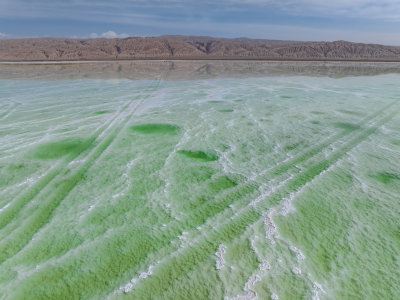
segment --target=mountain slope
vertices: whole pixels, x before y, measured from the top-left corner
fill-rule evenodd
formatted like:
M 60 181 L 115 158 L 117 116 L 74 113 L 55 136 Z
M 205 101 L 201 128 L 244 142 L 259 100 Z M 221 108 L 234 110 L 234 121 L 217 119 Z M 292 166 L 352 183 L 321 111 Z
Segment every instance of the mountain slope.
M 178 59 L 208 59 L 222 58 L 235 59 L 290 59 L 345 60 L 400 60 L 400 47 L 371 44 L 353 43 L 344 41 L 326 42 L 312 42 L 282 41 L 239 38 L 235 39 L 204 37 L 178 36 L 163 36 L 159 37 L 132 37 L 121 39 L 83 39 L 41 38 L 0 40 L 0 61 L 42 61 L 65 60 L 102 60 L 155 58 Z

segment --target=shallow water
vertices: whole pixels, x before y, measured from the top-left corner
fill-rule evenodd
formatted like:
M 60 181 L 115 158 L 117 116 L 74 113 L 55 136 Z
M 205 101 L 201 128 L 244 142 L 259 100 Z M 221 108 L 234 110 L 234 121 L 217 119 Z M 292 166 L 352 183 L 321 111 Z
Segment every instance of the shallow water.
M 398 218 L 400 207 L 400 66 L 395 64 L 284 63 L 228 62 L 128 62 L 73 65 L 0 66 L 0 299 L 373 299 L 395 299 L 400 293 L 400 228 Z

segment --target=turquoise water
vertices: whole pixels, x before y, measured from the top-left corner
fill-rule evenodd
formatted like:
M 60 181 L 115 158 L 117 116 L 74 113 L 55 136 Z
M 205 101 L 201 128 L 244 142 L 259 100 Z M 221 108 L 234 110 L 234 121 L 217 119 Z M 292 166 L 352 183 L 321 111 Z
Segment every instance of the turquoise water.
M 0 66 L 0 236 L 0 299 L 396 299 L 400 293 L 400 89 L 400 71 L 397 65 L 370 65 L 253 63 L 149 62 L 118 66 L 108 64 L 68 66 Z

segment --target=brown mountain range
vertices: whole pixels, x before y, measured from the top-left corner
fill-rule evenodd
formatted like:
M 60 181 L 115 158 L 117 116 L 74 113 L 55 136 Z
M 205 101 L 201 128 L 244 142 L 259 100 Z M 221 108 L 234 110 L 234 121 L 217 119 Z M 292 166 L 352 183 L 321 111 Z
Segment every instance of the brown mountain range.
M 254 59 L 277 60 L 358 60 L 381 61 L 400 61 L 400 47 L 357 43 L 343 41 L 327 42 L 313 42 L 283 41 L 241 38 L 232 39 L 207 37 L 177 36 L 161 36 L 159 37 L 131 37 L 120 39 L 76 39 L 54 38 L 39 38 L 0 40 L 0 61 L 57 61 L 80 60 L 113 60 L 136 59 Z

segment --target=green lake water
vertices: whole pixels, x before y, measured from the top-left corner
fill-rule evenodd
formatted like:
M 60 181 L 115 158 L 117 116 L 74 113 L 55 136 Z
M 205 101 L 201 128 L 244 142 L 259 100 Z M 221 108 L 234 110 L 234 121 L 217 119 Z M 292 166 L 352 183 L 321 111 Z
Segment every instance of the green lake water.
M 45 65 L 0 65 L 0 299 L 342 299 L 398 299 L 400 292 L 400 64 L 229 62 L 194 62 L 136 62 Z

